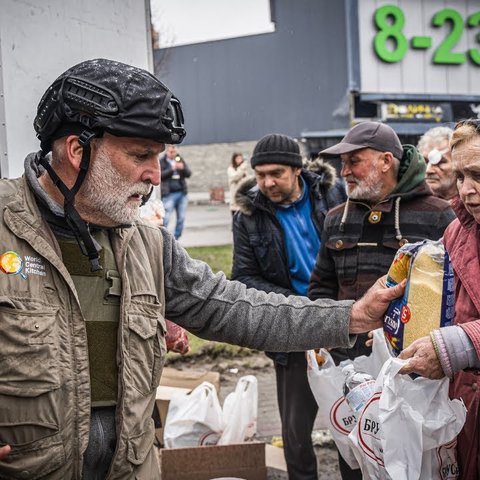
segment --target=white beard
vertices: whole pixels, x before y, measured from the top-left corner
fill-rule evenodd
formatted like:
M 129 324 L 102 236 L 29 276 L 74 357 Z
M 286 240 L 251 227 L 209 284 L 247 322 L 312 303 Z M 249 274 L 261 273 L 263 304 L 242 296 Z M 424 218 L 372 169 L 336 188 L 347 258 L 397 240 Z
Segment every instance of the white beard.
M 381 200 L 381 193 L 384 185 L 383 182 L 380 178 L 380 173 L 378 167 L 374 166 L 366 178 L 362 180 L 357 180 L 352 176 L 346 177 L 346 180 L 355 182 L 356 186 L 354 189 L 348 192 L 348 197 L 353 200 L 365 200 L 373 202 Z
M 140 203 L 128 200 L 133 195 L 139 194 L 145 196 L 149 193 L 151 186 L 149 183 L 139 182 L 133 185 L 121 175 L 119 171 L 113 166 L 109 157 L 102 149 L 98 150 L 95 160 L 88 171 L 87 177 L 81 189 L 84 204 L 89 205 L 90 212 L 97 212 L 107 217 L 117 224 L 129 224 L 139 218 L 139 211 Z

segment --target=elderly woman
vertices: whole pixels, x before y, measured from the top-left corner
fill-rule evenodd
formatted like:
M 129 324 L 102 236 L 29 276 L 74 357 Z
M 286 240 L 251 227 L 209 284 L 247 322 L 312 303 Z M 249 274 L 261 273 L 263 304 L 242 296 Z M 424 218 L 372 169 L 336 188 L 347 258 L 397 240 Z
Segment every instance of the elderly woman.
M 430 337 L 424 337 L 413 343 L 401 353 L 400 358 L 410 359 L 401 373 L 417 373 L 428 378 L 437 379 L 446 375 L 453 380 L 450 389 L 450 398 L 462 398 L 468 411 L 466 423 L 458 438 L 457 454 L 461 479 L 466 480 L 480 478 L 480 369 L 480 196 L 480 120 L 466 120 L 457 124 L 452 137 L 450 146 L 459 195 L 451 204 L 458 217 L 448 227 L 444 235 L 444 244 L 450 256 L 455 275 L 455 326 L 442 328 L 431 332 Z

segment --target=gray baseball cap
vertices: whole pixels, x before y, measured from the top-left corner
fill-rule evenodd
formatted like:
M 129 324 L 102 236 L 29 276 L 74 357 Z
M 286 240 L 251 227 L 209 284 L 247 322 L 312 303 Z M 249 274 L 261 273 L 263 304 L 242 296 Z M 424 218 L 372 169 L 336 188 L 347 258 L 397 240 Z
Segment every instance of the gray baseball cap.
M 360 123 L 351 128 L 341 142 L 320 152 L 320 156 L 336 156 L 348 153 L 365 148 L 371 148 L 383 152 L 388 151 L 392 153 L 397 159 L 401 159 L 403 155 L 403 147 L 395 131 L 389 126 L 383 123 L 370 121 Z

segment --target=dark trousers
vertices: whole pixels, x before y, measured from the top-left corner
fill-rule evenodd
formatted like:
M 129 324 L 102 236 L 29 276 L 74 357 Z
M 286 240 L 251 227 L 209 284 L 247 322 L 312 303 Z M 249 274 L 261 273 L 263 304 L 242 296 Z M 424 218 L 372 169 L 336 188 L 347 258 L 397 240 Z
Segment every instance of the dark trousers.
M 93 408 L 91 412 L 89 442 L 84 457 L 82 480 L 104 480 L 108 473 L 112 461 L 116 446 L 116 434 L 115 407 L 102 407 L 98 408 Z
M 351 469 L 348 464 L 343 458 L 340 453 L 341 452 L 338 452 L 339 462 L 339 469 L 341 474 L 342 480 L 362 480 L 362 474 L 360 469 Z
M 289 480 L 317 480 L 317 462 L 311 438 L 314 423 L 318 409 L 317 404 L 308 384 L 307 371 L 307 364 L 304 352 L 288 353 L 288 364 L 285 366 L 275 363 L 277 386 L 277 396 L 282 426 L 282 434 L 284 446 L 284 451 L 288 470 Z

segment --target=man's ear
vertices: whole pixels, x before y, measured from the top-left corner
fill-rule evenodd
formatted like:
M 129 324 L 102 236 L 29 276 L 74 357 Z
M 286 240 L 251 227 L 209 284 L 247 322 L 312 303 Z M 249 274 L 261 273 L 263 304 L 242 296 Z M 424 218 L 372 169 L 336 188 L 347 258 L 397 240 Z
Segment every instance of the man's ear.
M 394 157 L 392 153 L 387 151 L 388 152 L 383 152 L 382 158 L 383 162 L 381 170 L 384 173 L 393 168 L 394 168 Z
M 71 167 L 77 171 L 79 171 L 81 161 L 82 157 L 83 149 L 78 140 L 79 137 L 76 135 L 69 135 L 65 141 L 65 160 Z

